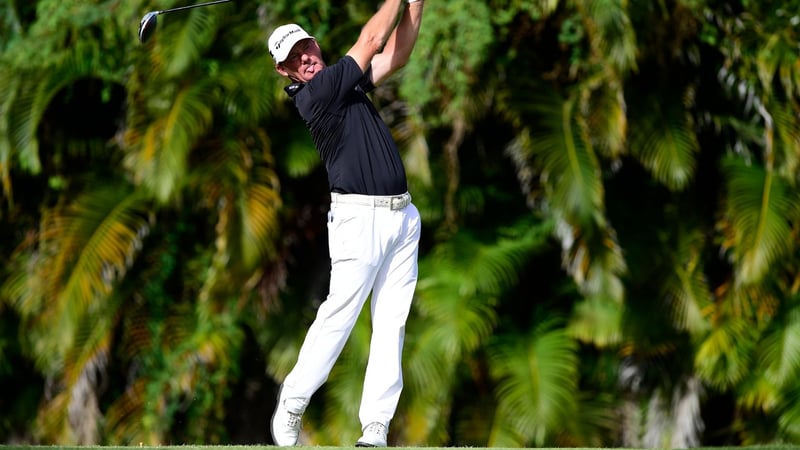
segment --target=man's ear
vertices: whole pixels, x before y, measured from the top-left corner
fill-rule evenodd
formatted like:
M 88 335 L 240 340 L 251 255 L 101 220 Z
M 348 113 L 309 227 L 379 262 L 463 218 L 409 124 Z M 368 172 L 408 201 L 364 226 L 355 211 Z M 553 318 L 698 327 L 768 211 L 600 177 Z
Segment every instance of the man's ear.
M 281 64 L 276 64 L 275 66 L 275 70 L 281 75 L 285 77 L 288 77 L 289 75 L 287 71 L 283 68 Z

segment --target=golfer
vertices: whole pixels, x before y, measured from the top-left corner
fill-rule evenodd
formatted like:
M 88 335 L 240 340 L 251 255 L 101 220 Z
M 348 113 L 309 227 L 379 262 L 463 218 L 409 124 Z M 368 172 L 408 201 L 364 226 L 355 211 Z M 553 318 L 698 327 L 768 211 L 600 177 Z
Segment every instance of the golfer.
M 404 167 L 391 133 L 367 95 L 378 84 L 407 63 L 417 38 L 423 10 L 423 0 L 386 0 L 364 26 L 357 41 L 342 59 L 330 66 L 326 65 L 317 41 L 297 24 L 279 26 L 268 39 L 268 47 L 278 73 L 292 81 L 285 89 L 305 122 L 327 171 L 331 200 L 327 223 L 331 269 L 329 292 L 307 333 L 295 365 L 282 384 L 271 426 L 274 443 L 283 446 L 297 445 L 302 416 L 312 396 L 326 380 L 345 344 L 360 312 L 371 292 L 372 334 L 359 412 L 362 434 L 355 446 L 368 447 L 386 447 L 388 428 L 396 409 L 403 385 L 401 359 L 406 324 L 418 276 L 417 258 L 421 226 L 419 212 L 411 202 Z

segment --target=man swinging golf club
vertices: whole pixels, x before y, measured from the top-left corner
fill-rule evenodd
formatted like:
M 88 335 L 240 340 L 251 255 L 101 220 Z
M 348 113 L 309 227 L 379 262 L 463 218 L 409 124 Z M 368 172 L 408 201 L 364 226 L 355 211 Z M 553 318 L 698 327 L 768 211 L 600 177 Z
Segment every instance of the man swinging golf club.
M 419 212 L 411 202 L 404 167 L 391 133 L 366 94 L 378 84 L 407 63 L 418 36 L 424 0 L 387 0 L 363 27 L 357 41 L 342 59 L 330 66 L 325 65 L 318 42 L 297 24 L 279 26 L 268 39 L 268 47 L 278 73 L 293 82 L 285 88 L 307 126 L 327 171 L 331 197 L 328 226 L 331 269 L 329 293 L 308 331 L 294 367 L 283 382 L 271 425 L 274 443 L 283 446 L 297 445 L 302 416 L 312 396 L 326 380 L 345 343 L 364 304 L 371 293 L 372 335 L 359 412 L 363 434 L 355 446 L 368 447 L 386 447 L 389 423 L 394 416 L 403 384 L 401 358 L 406 323 L 416 285 L 418 248 L 421 229 Z

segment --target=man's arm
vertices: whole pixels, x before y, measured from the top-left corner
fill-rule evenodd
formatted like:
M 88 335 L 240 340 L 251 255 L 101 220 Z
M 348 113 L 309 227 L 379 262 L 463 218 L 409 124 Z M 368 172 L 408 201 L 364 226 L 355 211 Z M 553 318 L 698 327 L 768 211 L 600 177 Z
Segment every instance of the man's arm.
M 421 24 L 424 0 L 418 0 L 408 4 L 398 25 L 390 36 L 382 52 L 375 55 L 372 61 L 372 78 L 373 84 L 377 85 L 393 73 L 405 66 L 409 59 L 416 42 Z
M 364 73 L 368 69 L 374 56 L 384 47 L 390 35 L 395 28 L 400 8 L 406 3 L 405 0 L 386 0 L 380 8 L 368 21 L 364 26 L 357 41 L 347 54 L 353 58 Z

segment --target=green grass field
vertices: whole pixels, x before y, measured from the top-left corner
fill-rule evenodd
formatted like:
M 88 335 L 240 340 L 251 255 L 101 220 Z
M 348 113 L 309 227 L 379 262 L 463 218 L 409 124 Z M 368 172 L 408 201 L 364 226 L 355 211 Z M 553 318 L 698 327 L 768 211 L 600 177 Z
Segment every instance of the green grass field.
M 145 449 L 172 450 L 250 450 L 275 449 L 279 447 L 267 445 L 252 445 L 248 446 L 236 445 L 178 445 L 156 446 L 48 446 L 0 445 L 0 450 L 18 450 L 33 449 L 44 450 L 48 449 L 71 450 L 89 450 L 93 449 L 104 450 L 133 450 L 139 448 Z M 728 446 L 712 447 L 697 447 L 696 450 L 740 450 L 744 449 L 757 450 L 800 450 L 800 446 L 794 445 L 768 445 L 762 446 L 733 447 Z M 451 450 L 455 447 L 391 447 L 391 450 L 408 450 L 422 448 L 429 450 Z M 355 447 L 298 446 L 297 450 L 343 449 Z M 600 450 L 596 448 L 574 448 L 570 450 Z M 512 450 L 503 448 L 484 448 L 488 450 Z M 553 449 L 540 449 L 542 450 L 562 450 L 564 449 Z M 645 450 L 643 449 L 624 449 L 628 450 Z

